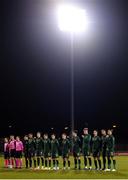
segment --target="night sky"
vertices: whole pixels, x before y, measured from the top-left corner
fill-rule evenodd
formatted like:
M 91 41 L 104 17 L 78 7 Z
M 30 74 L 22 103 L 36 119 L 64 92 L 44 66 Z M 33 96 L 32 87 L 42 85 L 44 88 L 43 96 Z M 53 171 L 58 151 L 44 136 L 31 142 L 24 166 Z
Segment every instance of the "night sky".
M 71 79 L 70 44 L 70 37 L 69 33 L 62 32 L 58 29 L 56 13 L 56 9 L 61 0 L 3 0 L 2 6 L 3 6 L 1 26 L 1 47 L 2 51 L 0 60 L 1 66 L 0 77 L 1 75 L 0 92 L 0 135 L 4 136 L 12 133 L 22 135 L 25 133 L 38 131 L 49 132 L 50 128 L 54 127 L 56 132 L 60 133 L 65 126 L 70 126 L 70 86 Z M 75 118 L 75 128 L 81 132 L 83 127 L 88 126 L 91 131 L 96 128 L 112 128 L 113 123 L 117 125 L 117 129 L 115 130 L 115 134 L 120 142 L 125 142 L 128 128 L 128 38 L 128 9 L 127 0 L 73 0 L 73 2 L 86 10 L 90 22 L 89 27 L 85 33 L 75 35 L 74 40 L 74 64 Z

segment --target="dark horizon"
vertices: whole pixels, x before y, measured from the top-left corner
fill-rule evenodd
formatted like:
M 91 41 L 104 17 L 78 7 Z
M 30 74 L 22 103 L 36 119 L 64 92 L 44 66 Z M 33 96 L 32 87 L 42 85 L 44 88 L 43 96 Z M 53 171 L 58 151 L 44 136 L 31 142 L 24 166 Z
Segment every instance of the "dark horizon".
M 2 49 L 1 60 L 1 84 L 0 117 L 1 121 L 0 132 L 0 136 L 6 136 L 6 134 L 12 133 L 21 135 L 30 132 L 42 131 L 44 132 L 49 131 L 50 127 L 54 127 L 59 134 L 65 126 L 70 126 L 70 73 L 70 41 L 69 34 L 59 31 L 55 14 L 56 4 L 60 1 L 43 0 L 30 0 L 26 1 L 8 0 L 2 2 L 3 9 L 1 27 L 2 27 L 1 36 L 2 41 L 1 45 Z M 116 123 L 117 127 L 115 134 L 118 138 L 118 142 L 127 142 L 128 114 L 128 33 L 128 12 L 126 0 L 109 0 L 105 1 L 101 0 L 75 0 L 74 2 L 85 8 L 91 21 L 90 30 L 80 35 L 76 35 L 74 44 L 75 54 L 74 70 L 75 78 L 74 84 L 75 100 L 75 128 L 81 131 L 87 125 L 92 132 L 93 129 L 110 128 Z

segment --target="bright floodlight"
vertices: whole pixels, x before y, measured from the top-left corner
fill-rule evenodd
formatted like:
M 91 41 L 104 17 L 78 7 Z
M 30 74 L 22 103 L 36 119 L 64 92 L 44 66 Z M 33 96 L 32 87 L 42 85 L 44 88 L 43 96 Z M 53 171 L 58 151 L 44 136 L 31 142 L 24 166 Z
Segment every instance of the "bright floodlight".
M 58 25 L 60 29 L 60 30 L 64 31 L 75 32 L 80 32 L 85 31 L 85 30 L 87 27 L 87 17 L 84 9 L 79 8 L 71 5 L 60 5 L 58 8 Z

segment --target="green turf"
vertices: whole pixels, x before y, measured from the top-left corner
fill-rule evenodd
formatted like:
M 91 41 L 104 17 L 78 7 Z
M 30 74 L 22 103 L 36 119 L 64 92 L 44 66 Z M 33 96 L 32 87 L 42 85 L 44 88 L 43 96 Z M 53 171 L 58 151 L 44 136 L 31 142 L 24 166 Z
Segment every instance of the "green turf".
M 34 179 L 53 179 L 51 178 L 58 179 L 56 178 L 61 179 L 78 179 L 76 178 L 83 179 L 104 179 L 128 179 L 128 157 L 125 157 L 121 156 L 123 157 L 118 157 L 116 158 L 117 162 L 117 172 L 104 172 L 98 171 L 100 172 L 93 171 L 77 170 L 73 170 L 73 160 L 71 157 L 71 170 L 65 170 L 65 171 L 61 169 L 59 171 L 55 171 L 51 170 L 50 171 L 38 170 L 27 170 L 24 168 L 20 170 L 11 169 L 7 169 L 3 168 L 3 158 L 0 158 L 0 178 L 3 179 L 10 179 L 8 178 L 17 179 L 21 179 L 25 178 Z M 62 160 L 60 160 L 61 162 L 60 166 L 62 167 Z M 83 159 L 82 160 L 83 162 Z

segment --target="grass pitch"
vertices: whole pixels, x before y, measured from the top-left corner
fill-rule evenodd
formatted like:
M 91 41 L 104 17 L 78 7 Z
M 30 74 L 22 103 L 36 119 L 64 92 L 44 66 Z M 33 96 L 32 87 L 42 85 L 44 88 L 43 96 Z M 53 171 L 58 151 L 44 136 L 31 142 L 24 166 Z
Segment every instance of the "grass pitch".
M 62 170 L 62 163 L 62 159 L 60 159 L 60 167 L 61 169 L 59 171 L 49 170 L 27 170 L 24 168 L 20 170 L 14 169 L 7 169 L 3 168 L 3 163 L 4 165 L 3 159 L 4 158 L 0 157 L 0 179 L 128 179 L 128 157 L 119 156 L 121 157 L 116 157 L 117 163 L 117 171 L 115 172 L 109 172 L 97 171 L 91 170 L 93 171 L 85 170 L 73 170 L 74 165 L 73 162 L 73 158 L 71 158 L 71 170 Z M 83 158 L 82 161 L 82 168 L 84 167 L 83 164 Z

